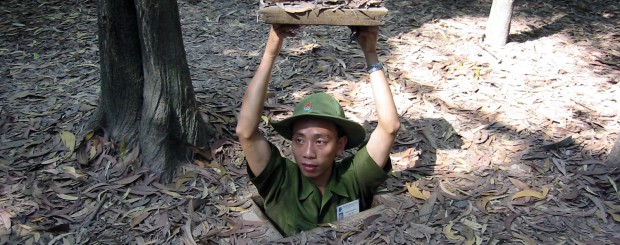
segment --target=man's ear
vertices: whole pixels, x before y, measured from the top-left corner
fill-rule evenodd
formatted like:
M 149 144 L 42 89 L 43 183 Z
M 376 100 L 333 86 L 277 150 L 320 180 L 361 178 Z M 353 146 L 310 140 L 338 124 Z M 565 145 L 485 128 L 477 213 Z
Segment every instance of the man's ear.
M 344 152 L 347 141 L 348 141 L 347 136 L 343 136 L 339 138 L 337 144 L 338 142 L 338 155 L 342 154 Z

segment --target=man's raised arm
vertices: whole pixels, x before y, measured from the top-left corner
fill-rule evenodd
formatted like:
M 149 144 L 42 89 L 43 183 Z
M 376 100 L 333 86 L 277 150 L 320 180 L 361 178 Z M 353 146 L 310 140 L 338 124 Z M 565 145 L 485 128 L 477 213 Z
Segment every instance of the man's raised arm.
M 282 47 L 284 39 L 295 35 L 292 31 L 298 26 L 282 25 L 273 25 L 270 31 L 268 40 L 259 66 L 244 95 L 236 129 L 236 133 L 249 166 L 254 176 L 258 176 L 264 169 L 270 158 L 271 151 L 269 143 L 265 137 L 260 132 L 258 128 L 264 106 L 266 94 L 274 63 Z
M 370 81 L 378 119 L 378 125 L 371 134 L 367 146 L 367 150 L 370 156 L 379 166 L 383 168 L 387 161 L 395 139 L 400 128 L 400 122 L 391 91 L 388 82 L 382 69 L 382 65 L 379 61 L 376 50 L 376 46 L 378 35 L 378 27 L 363 27 L 359 29 L 359 34 L 357 41 L 364 53 L 370 74 Z

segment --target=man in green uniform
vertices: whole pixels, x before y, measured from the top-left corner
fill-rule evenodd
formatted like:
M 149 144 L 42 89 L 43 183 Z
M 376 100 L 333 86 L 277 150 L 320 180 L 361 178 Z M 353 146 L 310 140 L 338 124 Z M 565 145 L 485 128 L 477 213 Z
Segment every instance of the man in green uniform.
M 266 213 L 283 235 L 287 236 L 305 230 L 311 229 L 322 223 L 330 222 L 347 217 L 370 207 L 373 195 L 380 184 L 384 182 L 391 167 L 389 153 L 400 127 L 400 123 L 391 92 L 376 51 L 378 27 L 362 27 L 356 40 L 364 53 L 368 69 L 378 120 L 378 124 L 369 137 L 368 143 L 360 148 L 354 156 L 336 164 L 335 157 L 347 149 L 359 146 L 365 138 L 365 130 L 361 125 L 346 118 L 342 108 L 334 98 L 325 93 L 312 94 L 303 99 L 294 109 L 293 116 L 278 122 L 271 123 L 276 131 L 291 141 L 291 146 L 295 162 L 282 157 L 277 148 L 260 133 L 258 127 L 273 66 L 286 37 L 294 36 L 294 30 L 299 26 L 285 25 L 273 25 L 259 66 L 245 93 L 236 131 L 248 164 L 248 174 L 264 200 Z

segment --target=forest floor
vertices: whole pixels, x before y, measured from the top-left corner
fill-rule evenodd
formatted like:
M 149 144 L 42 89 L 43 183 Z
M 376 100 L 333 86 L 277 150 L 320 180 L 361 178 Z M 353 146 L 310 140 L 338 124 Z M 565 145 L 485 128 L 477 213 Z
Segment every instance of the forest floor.
M 381 191 L 391 196 L 380 213 L 354 223 L 321 227 L 321 232 L 305 233 L 278 241 L 284 243 L 417 244 L 620 244 L 620 213 L 619 170 L 605 164 L 606 157 L 620 130 L 620 6 L 613 0 L 517 1 L 514 11 L 510 43 L 502 48 L 488 48 L 481 43 L 491 0 L 469 1 L 387 0 L 390 11 L 379 40 L 380 58 L 385 65 L 403 126 L 391 154 L 394 171 Z M 0 244 L 242 244 L 267 242 L 265 222 L 241 219 L 251 208 L 252 186 L 247 177 L 243 157 L 233 132 L 244 89 L 258 64 L 269 27 L 256 20 L 256 1 L 181 0 L 179 4 L 186 51 L 198 103 L 219 135 L 211 142 L 213 161 L 195 161 L 182 166 L 172 184 L 162 185 L 147 171 L 132 165 L 138 155 L 104 135 L 91 135 L 84 127 L 98 104 L 99 76 L 97 37 L 97 5 L 95 1 L 9 0 L 0 2 Z M 324 91 L 337 97 L 349 117 L 371 130 L 377 122 L 361 50 L 348 42 L 348 27 L 305 26 L 287 42 L 274 70 L 265 113 L 276 118 L 285 115 L 305 94 Z M 264 124 L 264 133 L 288 155 L 287 143 Z M 83 137 L 92 136 L 89 149 Z

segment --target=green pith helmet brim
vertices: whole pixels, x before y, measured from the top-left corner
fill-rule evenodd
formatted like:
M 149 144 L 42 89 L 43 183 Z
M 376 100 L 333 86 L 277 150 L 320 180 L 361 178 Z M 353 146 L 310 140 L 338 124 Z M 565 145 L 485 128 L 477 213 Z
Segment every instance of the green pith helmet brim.
M 271 121 L 270 123 L 276 132 L 277 132 L 285 138 L 291 140 L 293 133 L 293 123 L 300 118 L 320 118 L 332 122 L 340 128 L 347 137 L 347 144 L 345 145 L 345 149 L 349 149 L 358 146 L 364 141 L 366 134 L 366 130 L 359 124 L 346 118 L 340 104 L 330 95 L 323 93 L 316 93 L 306 97 L 296 105 L 292 116 L 283 120 L 275 122 Z

